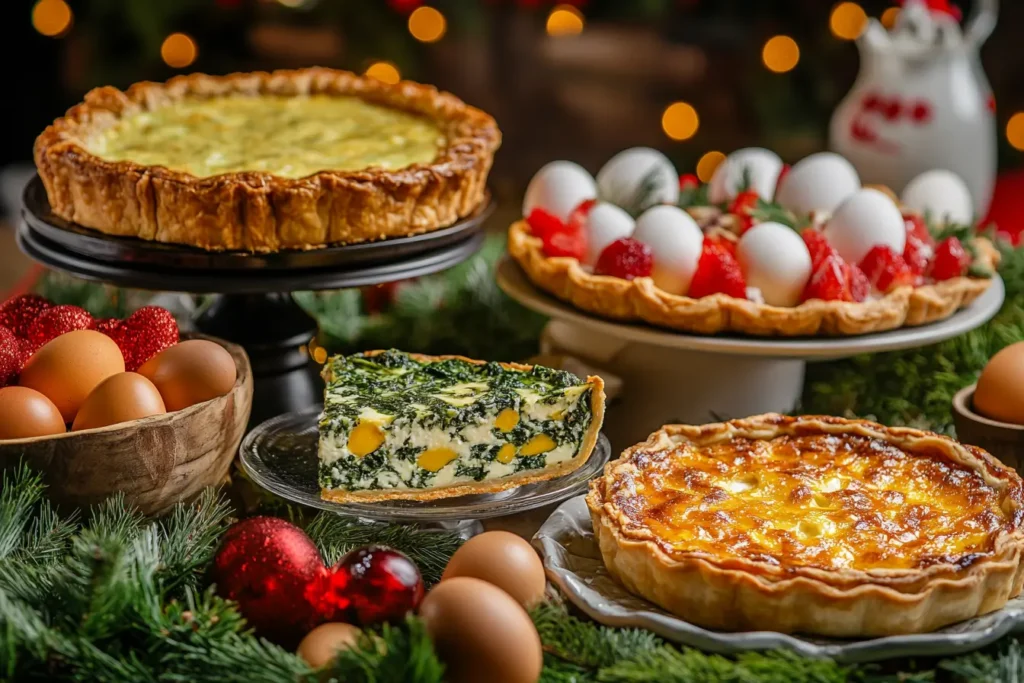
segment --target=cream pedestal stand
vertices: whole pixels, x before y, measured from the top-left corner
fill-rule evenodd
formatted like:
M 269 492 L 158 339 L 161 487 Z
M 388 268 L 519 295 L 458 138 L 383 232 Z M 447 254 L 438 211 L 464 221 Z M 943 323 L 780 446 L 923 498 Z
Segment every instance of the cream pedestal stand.
M 1005 296 L 1003 282 L 997 277 L 988 291 L 971 306 L 941 322 L 925 326 L 846 338 L 762 339 L 738 336 L 699 336 L 673 332 L 639 324 L 623 324 L 600 319 L 572 307 L 537 289 L 515 262 L 506 256 L 497 267 L 497 283 L 507 294 L 529 308 L 552 317 L 542 336 L 542 353 L 569 356 L 592 368 L 596 374 L 622 381 L 622 391 L 606 413 L 604 431 L 611 441 L 613 452 L 643 440 L 660 425 L 672 423 L 696 424 L 769 412 L 789 412 L 798 407 L 807 362 L 839 359 L 865 353 L 920 347 L 957 336 L 986 323 L 999 309 Z

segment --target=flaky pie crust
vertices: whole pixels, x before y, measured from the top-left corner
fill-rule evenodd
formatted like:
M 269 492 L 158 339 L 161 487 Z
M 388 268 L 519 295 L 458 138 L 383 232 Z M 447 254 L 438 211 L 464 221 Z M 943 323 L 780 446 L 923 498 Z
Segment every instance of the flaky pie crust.
M 586 501 L 607 570 L 629 590 L 692 623 L 716 630 L 764 630 L 842 637 L 862 637 L 926 632 L 998 609 L 1020 593 L 1024 579 L 1021 562 L 1024 534 L 1020 527 L 1024 498 L 1020 476 L 983 450 L 960 444 L 947 437 L 910 428 L 891 428 L 867 421 L 815 416 L 793 417 L 770 414 L 700 426 L 667 425 L 608 464 L 602 476 L 592 482 Z M 812 435 L 861 436 L 886 441 L 909 453 L 936 453 L 981 474 L 987 484 L 997 489 L 1012 521 L 1003 525 L 991 540 L 991 552 L 969 557 L 961 564 L 941 563 L 917 569 L 830 570 L 797 565 L 791 566 L 718 553 L 680 551 L 660 545 L 650 529 L 629 524 L 629 516 L 605 495 L 617 480 L 628 482 L 638 467 L 634 455 L 668 449 L 680 443 L 705 445 L 742 437 L 767 440 L 783 435 Z
M 336 489 L 321 489 L 321 499 L 342 503 L 359 503 L 389 500 L 410 500 L 427 501 L 460 496 L 500 492 L 528 484 L 552 479 L 573 472 L 587 462 L 595 446 L 603 423 L 605 404 L 604 382 L 599 376 L 588 376 L 584 382 L 591 386 L 591 405 L 592 421 L 584 435 L 578 452 L 572 459 L 541 471 L 527 471 L 497 480 L 465 483 L 426 489 L 369 490 L 347 491 Z M 451 359 L 481 365 L 487 362 L 458 355 L 429 355 L 409 353 L 409 357 L 421 362 L 434 362 Z M 532 369 L 533 365 L 501 362 L 504 369 L 526 372 Z M 373 356 L 384 352 L 382 349 L 364 352 L 364 356 Z M 330 381 L 329 364 L 323 371 L 325 381 Z
M 588 273 L 574 257 L 546 257 L 540 239 L 532 235 L 526 221 L 518 221 L 509 228 L 508 251 L 524 270 L 531 281 L 542 289 L 582 310 L 620 321 L 638 321 L 686 332 L 705 334 L 731 332 L 762 336 L 846 336 L 891 330 L 899 327 L 921 325 L 945 319 L 977 299 L 991 284 L 991 278 L 960 277 L 917 287 L 900 286 L 879 299 L 860 302 L 810 300 L 793 307 L 778 307 L 719 294 L 696 299 L 668 293 L 656 286 L 650 277 L 630 280 Z M 983 263 L 994 269 L 999 260 L 999 253 L 985 238 L 976 238 Z
M 218 250 L 268 252 L 355 243 L 416 234 L 446 227 L 471 214 L 484 201 L 486 180 L 502 135 L 491 116 L 434 87 L 406 81 L 393 85 L 337 69 L 311 68 L 214 76 L 198 74 L 180 76 L 163 83 L 141 82 L 121 91 L 110 86 L 95 89 L 36 138 L 33 156 L 54 214 L 66 220 L 109 234 Z M 433 161 L 396 170 L 323 171 L 295 180 L 260 172 L 231 173 L 203 178 L 161 167 L 143 166 L 130 161 L 107 161 L 87 152 L 82 140 L 115 124 L 121 117 L 174 104 L 185 98 L 213 97 L 232 94 L 296 96 L 315 94 L 361 97 L 367 101 L 424 116 L 439 125 L 448 142 Z

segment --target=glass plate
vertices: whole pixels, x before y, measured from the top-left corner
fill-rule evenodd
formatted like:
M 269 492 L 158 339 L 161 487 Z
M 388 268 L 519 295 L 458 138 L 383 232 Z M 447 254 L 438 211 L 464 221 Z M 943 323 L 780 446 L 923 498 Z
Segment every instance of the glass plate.
M 607 439 L 602 433 L 588 461 L 575 471 L 560 477 L 492 494 L 469 495 L 432 501 L 384 501 L 372 503 L 339 503 L 321 499 L 317 479 L 318 418 L 323 407 L 318 405 L 296 413 L 288 413 L 263 422 L 246 435 L 241 447 L 240 458 L 243 469 L 256 484 L 279 496 L 296 503 L 370 520 L 385 522 L 443 522 L 484 519 L 510 515 L 559 502 L 585 492 L 589 480 L 599 473 L 610 458 L 611 448 Z

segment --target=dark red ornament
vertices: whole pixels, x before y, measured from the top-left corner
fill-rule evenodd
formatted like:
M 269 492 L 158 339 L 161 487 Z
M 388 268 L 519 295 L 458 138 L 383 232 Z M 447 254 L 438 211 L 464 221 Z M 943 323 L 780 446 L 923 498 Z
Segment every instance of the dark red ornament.
M 13 383 L 20 371 L 23 364 L 23 354 L 20 340 L 6 327 L 0 326 L 0 387 Z
M 404 14 L 408 14 L 424 4 L 424 0 L 387 0 L 390 8 L 395 11 Z
M 402 619 L 417 608 L 424 595 L 424 587 L 421 576 L 415 564 L 406 555 L 392 549 L 376 545 L 350 551 L 324 576 L 309 586 L 308 596 L 326 621 L 345 621 L 363 626 Z
M 144 306 L 133 313 L 124 322 L 124 332 L 119 345 L 125 358 L 126 371 L 135 371 L 156 354 L 179 342 L 179 329 L 176 321 L 170 311 L 158 306 Z
M 284 520 L 270 517 L 253 517 L 234 524 L 226 533 L 212 564 L 211 577 L 218 595 L 237 602 L 241 613 L 259 635 L 286 647 L 294 648 L 309 631 L 324 620 L 307 597 L 308 587 L 327 573 L 318 549 L 300 528 Z
M 33 353 L 51 340 L 68 332 L 90 328 L 94 321 L 91 315 L 81 307 L 64 304 L 50 307 L 43 311 L 29 327 L 25 338 L 28 347 Z
M 0 305 L 0 325 L 7 328 L 18 337 L 23 338 L 27 336 L 29 326 L 34 323 L 41 313 L 52 306 L 48 300 L 38 295 L 32 294 L 24 294 L 9 299 Z
M 91 329 L 100 332 L 113 340 L 123 352 L 123 344 L 126 331 L 123 320 L 115 318 L 102 318 L 94 321 Z

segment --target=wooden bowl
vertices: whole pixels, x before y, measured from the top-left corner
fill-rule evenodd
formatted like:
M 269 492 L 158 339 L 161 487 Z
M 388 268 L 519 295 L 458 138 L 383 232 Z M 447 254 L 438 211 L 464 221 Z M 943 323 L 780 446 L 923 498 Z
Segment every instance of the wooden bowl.
M 52 436 L 0 441 L 0 468 L 11 468 L 23 461 L 43 474 L 49 498 L 62 508 L 79 508 L 97 503 L 118 492 L 123 492 L 126 500 L 147 515 L 162 513 L 177 502 L 191 497 L 207 487 L 224 481 L 245 431 L 252 403 L 253 383 L 249 360 L 241 347 L 221 340 L 200 335 L 183 335 L 183 338 L 206 338 L 227 349 L 236 363 L 237 379 L 229 394 L 178 411 L 121 424 Z
M 1024 426 L 992 420 L 975 412 L 973 408 L 973 397 L 976 385 L 970 385 L 957 393 L 953 399 L 953 414 L 958 440 L 966 444 L 974 445 L 987 451 L 1018 472 L 1024 474 Z

